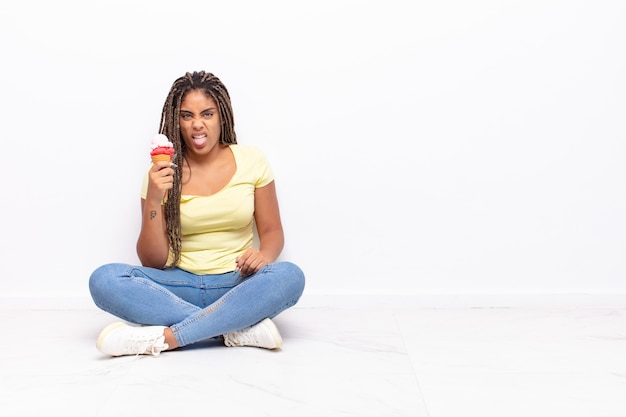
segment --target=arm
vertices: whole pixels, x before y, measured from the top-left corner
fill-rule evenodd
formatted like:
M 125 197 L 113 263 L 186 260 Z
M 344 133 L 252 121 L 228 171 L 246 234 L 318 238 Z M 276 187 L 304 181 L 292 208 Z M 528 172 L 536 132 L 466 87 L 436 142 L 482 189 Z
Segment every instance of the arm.
M 284 244 L 284 236 L 274 181 L 267 185 L 256 189 L 255 192 L 255 220 L 260 243 L 259 250 L 252 248 L 247 250 L 238 260 L 238 267 L 241 271 L 241 275 L 245 276 L 255 272 L 267 264 L 275 261 L 282 251 Z
M 136 247 L 138 256 L 143 266 L 158 268 L 163 268 L 167 261 L 169 250 L 169 244 L 166 232 L 166 225 L 164 212 L 163 199 L 167 190 L 171 189 L 173 182 L 173 171 L 167 162 L 159 162 L 153 166 L 149 173 L 149 180 L 146 198 L 141 200 L 142 223 Z

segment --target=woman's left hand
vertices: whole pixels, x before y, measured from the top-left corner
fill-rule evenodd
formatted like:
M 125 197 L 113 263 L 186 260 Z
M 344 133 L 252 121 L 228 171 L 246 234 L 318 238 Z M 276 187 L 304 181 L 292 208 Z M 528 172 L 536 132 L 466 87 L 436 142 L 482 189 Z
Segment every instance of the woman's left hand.
M 269 263 L 265 258 L 261 252 L 254 248 L 248 248 L 237 260 L 237 269 L 243 277 L 248 276 L 253 274 L 257 272 L 264 266 Z

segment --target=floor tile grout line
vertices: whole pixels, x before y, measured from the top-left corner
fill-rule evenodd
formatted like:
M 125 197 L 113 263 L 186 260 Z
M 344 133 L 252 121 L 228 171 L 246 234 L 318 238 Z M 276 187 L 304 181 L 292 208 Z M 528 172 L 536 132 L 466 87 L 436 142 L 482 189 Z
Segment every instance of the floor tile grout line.
M 393 311 L 392 314 L 395 324 L 400 334 L 403 347 L 407 355 L 413 371 L 413 375 L 415 379 L 416 386 L 417 386 L 421 402 L 423 406 L 426 413 L 426 417 L 431 417 L 427 402 L 421 386 L 416 367 L 411 354 L 408 348 L 406 341 L 406 336 L 399 321 L 397 316 L 397 312 Z

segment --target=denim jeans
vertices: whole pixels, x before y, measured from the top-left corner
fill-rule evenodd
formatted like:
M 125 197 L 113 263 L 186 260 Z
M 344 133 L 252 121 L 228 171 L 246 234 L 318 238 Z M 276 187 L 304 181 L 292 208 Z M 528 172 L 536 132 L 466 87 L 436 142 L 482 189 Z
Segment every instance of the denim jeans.
M 243 277 L 233 272 L 211 275 L 196 275 L 177 268 L 164 270 L 118 263 L 106 264 L 96 269 L 90 277 L 89 288 L 95 304 L 103 310 L 132 323 L 148 325 L 160 325 L 170 327 L 180 347 L 215 337 L 250 326 L 266 318 L 272 318 L 297 303 L 304 289 L 305 279 L 301 268 L 289 262 L 276 262 L 265 266 L 253 275 Z

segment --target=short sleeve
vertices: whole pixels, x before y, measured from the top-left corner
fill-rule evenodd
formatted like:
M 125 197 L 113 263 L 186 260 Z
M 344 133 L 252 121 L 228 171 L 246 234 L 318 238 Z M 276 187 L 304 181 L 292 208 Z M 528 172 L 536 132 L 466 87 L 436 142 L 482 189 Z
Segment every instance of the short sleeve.
M 142 184 L 141 189 L 141 197 L 142 199 L 146 199 L 147 193 L 148 184 L 149 176 L 149 168 L 145 173 L 144 175 Z
M 259 149 L 255 147 L 251 147 L 252 152 L 253 156 L 253 165 L 255 169 L 258 174 L 257 180 L 255 184 L 255 188 L 260 188 L 266 186 L 274 180 L 274 173 L 267 158 Z

